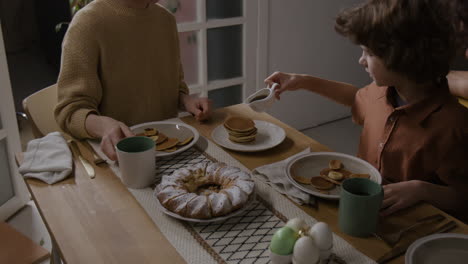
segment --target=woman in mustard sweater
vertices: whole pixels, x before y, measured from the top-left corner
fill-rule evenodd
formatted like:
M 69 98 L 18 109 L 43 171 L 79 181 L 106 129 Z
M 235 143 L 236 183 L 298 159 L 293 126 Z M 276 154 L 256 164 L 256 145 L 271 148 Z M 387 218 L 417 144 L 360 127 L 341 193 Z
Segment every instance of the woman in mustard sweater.
M 175 19 L 172 14 L 159 5 L 155 4 L 158 0 L 95 0 L 77 13 L 70 25 L 63 43 L 62 63 L 58 81 L 58 104 L 55 110 L 55 117 L 62 130 L 78 138 L 101 138 L 101 149 L 112 160 L 116 159 L 114 145 L 122 138 L 134 135 L 127 126 L 153 121 L 176 117 L 179 109 L 183 109 L 193 114 L 198 121 L 208 119 L 210 112 L 210 103 L 208 99 L 189 96 L 187 86 L 183 78 L 183 71 L 180 61 L 178 34 Z

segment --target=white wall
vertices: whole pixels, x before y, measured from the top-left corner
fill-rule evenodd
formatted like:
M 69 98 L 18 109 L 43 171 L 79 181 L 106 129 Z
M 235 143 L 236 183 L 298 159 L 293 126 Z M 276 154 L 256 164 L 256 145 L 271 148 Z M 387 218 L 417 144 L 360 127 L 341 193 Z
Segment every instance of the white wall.
M 364 69 L 357 63 L 361 52 L 360 48 L 338 34 L 334 30 L 334 20 L 339 10 L 362 1 L 360 0 L 260 0 L 260 8 L 259 27 L 260 36 L 259 41 L 260 48 L 258 78 L 259 82 L 269 74 L 275 71 L 305 73 L 324 78 L 351 83 L 360 87 L 371 81 Z M 350 115 L 349 109 L 309 92 L 303 91 L 283 94 L 281 101 L 276 103 L 269 113 L 292 126 L 298 129 L 308 128 L 326 122 Z M 260 38 L 267 38 L 266 42 Z

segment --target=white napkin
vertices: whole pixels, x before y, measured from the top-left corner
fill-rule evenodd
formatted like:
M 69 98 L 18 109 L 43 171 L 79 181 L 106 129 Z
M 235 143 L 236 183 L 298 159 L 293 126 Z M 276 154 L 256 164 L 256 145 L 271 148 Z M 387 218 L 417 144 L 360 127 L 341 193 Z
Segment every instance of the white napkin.
M 52 132 L 45 136 L 31 141 L 27 144 L 27 149 L 24 155 L 24 160 L 19 168 L 19 172 L 26 178 L 37 178 L 49 184 L 55 183 L 64 179 L 70 175 L 72 171 L 72 155 L 65 140 L 59 132 Z
M 310 149 L 308 148 L 284 160 L 259 167 L 253 170 L 253 173 L 263 180 L 273 188 L 279 192 L 286 195 L 291 199 L 297 203 L 302 205 L 304 204 L 315 205 L 316 203 L 315 197 L 302 191 L 293 185 L 287 178 L 285 174 L 285 168 L 288 162 L 296 156 L 305 154 L 310 153 Z

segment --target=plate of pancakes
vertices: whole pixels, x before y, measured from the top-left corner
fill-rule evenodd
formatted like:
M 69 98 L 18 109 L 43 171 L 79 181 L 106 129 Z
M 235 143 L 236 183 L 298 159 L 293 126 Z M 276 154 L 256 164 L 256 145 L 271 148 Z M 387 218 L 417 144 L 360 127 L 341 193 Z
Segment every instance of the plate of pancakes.
M 340 199 L 341 183 L 348 178 L 367 178 L 380 184 L 382 180 L 379 171 L 366 161 L 351 155 L 333 152 L 314 152 L 298 156 L 288 162 L 286 169 L 286 174 L 290 182 L 299 189 L 307 193 L 320 197 L 330 199 Z
M 264 121 L 251 119 L 239 116 L 232 116 L 227 118 L 223 124 L 218 126 L 212 131 L 211 136 L 214 142 L 223 147 L 233 150 L 243 152 L 254 152 L 266 150 L 274 147 L 280 144 L 285 139 L 286 135 L 284 129 L 274 124 Z
M 155 141 L 156 145 L 156 157 L 162 157 L 174 155 L 182 152 L 193 146 L 199 140 L 199 133 L 195 128 L 182 122 L 162 121 L 158 121 L 154 122 L 151 122 L 139 124 L 129 128 L 138 136 L 144 136 L 149 137 Z

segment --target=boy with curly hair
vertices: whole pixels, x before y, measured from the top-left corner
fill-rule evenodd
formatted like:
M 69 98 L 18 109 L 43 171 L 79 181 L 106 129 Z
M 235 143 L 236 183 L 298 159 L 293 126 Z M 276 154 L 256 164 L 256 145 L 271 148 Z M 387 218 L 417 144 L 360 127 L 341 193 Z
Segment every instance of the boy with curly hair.
M 360 142 L 358 156 L 370 163 L 379 170 L 384 180 L 384 198 L 381 215 L 387 215 L 422 201 L 430 203 L 437 207 L 460 216 L 464 210 L 468 195 L 468 120 L 468 110 L 459 104 L 449 91 L 446 77 L 456 49 L 456 35 L 443 1 L 433 0 L 369 0 L 359 6 L 342 11 L 337 17 L 335 27 L 336 31 L 359 45 L 363 51 L 359 61 L 373 80 L 371 84 L 361 89 L 349 84 L 326 80 L 306 75 L 276 72 L 264 81 L 268 83 L 276 82 L 281 86 L 276 92 L 277 96 L 287 90 L 305 89 L 327 97 L 341 104 L 351 107 L 354 122 L 363 126 Z

